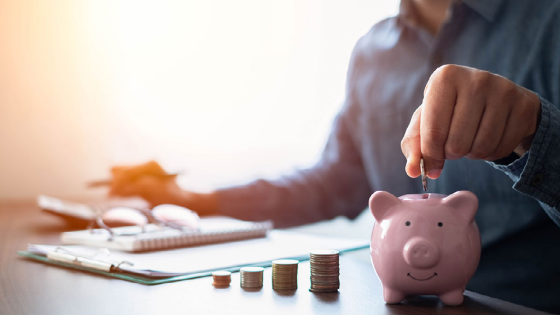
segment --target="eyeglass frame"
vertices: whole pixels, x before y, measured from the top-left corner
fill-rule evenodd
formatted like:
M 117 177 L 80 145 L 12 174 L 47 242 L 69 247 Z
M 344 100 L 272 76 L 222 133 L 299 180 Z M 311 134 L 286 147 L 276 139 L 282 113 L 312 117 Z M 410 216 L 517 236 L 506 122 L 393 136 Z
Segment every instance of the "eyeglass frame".
M 108 241 L 113 241 L 115 236 L 130 236 L 137 235 L 143 233 L 148 233 L 145 228 L 146 225 L 138 226 L 142 229 L 140 233 L 120 234 L 116 234 L 116 232 L 103 221 L 102 216 L 106 211 L 103 211 L 103 207 L 98 204 L 90 204 L 91 209 L 96 212 L 96 218 L 91 220 L 88 229 L 92 234 L 95 233 L 93 226 L 95 222 L 99 228 L 107 231 L 109 235 Z M 132 209 L 137 211 L 148 219 L 149 224 L 150 220 L 157 225 L 161 227 L 167 227 L 178 230 L 182 232 L 185 232 L 186 227 L 176 224 L 172 222 L 164 222 L 154 217 L 150 212 L 150 210 Z M 194 230 L 191 228 L 186 228 L 190 231 Z

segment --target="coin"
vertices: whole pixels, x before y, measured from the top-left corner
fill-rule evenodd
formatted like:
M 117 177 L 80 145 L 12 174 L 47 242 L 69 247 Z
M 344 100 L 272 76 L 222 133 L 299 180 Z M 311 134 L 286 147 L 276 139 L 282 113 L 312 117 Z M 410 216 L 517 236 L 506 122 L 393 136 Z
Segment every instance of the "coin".
M 242 288 L 262 288 L 263 284 L 263 276 L 264 268 L 260 267 L 244 267 L 240 269 L 240 284 Z
M 274 290 L 293 290 L 297 289 L 297 284 L 298 260 L 284 259 L 286 260 L 274 260 L 272 263 L 272 281 Z
M 213 279 L 214 280 L 213 285 L 216 287 L 227 287 L 230 285 L 231 279 L 231 272 L 227 271 L 216 271 L 212 273 Z
M 324 292 L 335 292 L 340 288 L 339 275 L 340 271 L 339 266 L 339 252 L 336 250 L 314 250 L 310 252 L 310 278 L 311 282 L 310 291 L 315 293 Z
M 421 158 L 420 161 L 421 174 L 422 180 L 423 189 L 426 193 L 427 189 L 427 177 L 425 171 L 425 167 L 423 158 Z
M 330 255 L 338 255 L 339 253 L 339 251 L 335 250 L 331 250 L 317 249 L 319 250 L 314 250 L 310 252 L 310 256 L 311 255 L 315 256 L 315 258 L 318 256 L 325 255 L 329 256 Z

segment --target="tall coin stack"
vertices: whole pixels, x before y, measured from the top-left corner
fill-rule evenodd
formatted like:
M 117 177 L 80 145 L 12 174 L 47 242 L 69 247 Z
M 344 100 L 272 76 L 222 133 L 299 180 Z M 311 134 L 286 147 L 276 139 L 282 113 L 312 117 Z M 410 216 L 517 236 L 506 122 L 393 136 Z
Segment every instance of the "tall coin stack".
M 274 260 L 272 263 L 272 284 L 274 290 L 297 290 L 297 284 L 298 260 L 284 259 L 286 260 Z
M 227 287 L 230 285 L 231 279 L 231 272 L 227 271 L 216 271 L 212 273 L 213 277 L 213 281 L 214 280 L 213 284 L 215 287 L 222 288 Z
M 335 292 L 340 288 L 339 275 L 339 252 L 336 250 L 315 250 L 310 253 L 310 277 L 311 283 L 310 292 Z
M 240 269 L 240 284 L 242 288 L 263 288 L 263 276 L 264 268 L 260 267 L 244 267 Z

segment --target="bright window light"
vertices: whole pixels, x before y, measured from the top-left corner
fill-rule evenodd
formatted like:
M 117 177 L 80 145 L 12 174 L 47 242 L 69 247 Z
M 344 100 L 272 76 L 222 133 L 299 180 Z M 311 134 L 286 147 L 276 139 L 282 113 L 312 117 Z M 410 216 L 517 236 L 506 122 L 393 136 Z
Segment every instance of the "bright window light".
M 156 158 L 169 170 L 186 170 L 179 182 L 186 188 L 202 191 L 247 181 L 257 177 L 275 177 L 298 168 L 311 166 L 318 158 L 330 129 L 332 120 L 343 101 L 347 66 L 354 43 L 377 21 L 397 13 L 398 1 L 361 0 L 341 1 L 297 0 L 181 1 L 51 1 L 13 4 L 0 14 L 3 33 L 11 51 L 0 63 L 0 68 L 9 71 L 0 90 L 0 102 L 5 115 L 0 115 L 1 141 L 6 141 L 9 153 L 0 158 L 0 171 L 10 176 L 0 178 L 0 198 L 33 196 L 39 193 L 67 196 L 85 195 L 84 184 L 87 180 L 107 177 L 110 165 L 134 163 Z

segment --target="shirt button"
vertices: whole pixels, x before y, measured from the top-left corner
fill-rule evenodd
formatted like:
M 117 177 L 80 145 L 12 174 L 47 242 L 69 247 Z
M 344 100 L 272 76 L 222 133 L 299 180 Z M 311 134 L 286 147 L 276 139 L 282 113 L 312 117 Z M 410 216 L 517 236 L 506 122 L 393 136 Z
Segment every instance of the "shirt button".
M 531 180 L 530 184 L 533 186 L 537 186 L 541 184 L 543 180 L 543 175 L 541 174 L 535 174 Z

